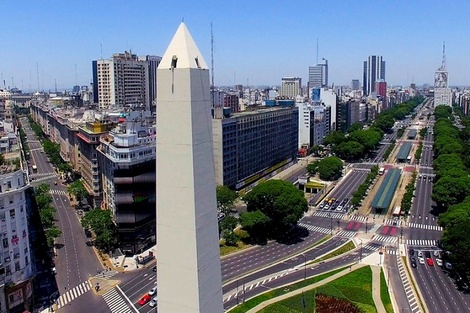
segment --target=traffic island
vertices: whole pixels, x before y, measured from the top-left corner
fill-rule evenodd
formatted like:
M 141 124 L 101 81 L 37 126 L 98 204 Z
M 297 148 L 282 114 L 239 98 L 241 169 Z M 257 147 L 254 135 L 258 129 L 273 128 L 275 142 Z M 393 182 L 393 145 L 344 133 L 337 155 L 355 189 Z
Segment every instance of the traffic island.
M 101 296 L 113 288 L 120 283 L 120 280 L 112 280 L 104 278 L 99 278 L 95 276 L 95 277 L 90 278 L 89 281 L 91 283 L 94 294 Z

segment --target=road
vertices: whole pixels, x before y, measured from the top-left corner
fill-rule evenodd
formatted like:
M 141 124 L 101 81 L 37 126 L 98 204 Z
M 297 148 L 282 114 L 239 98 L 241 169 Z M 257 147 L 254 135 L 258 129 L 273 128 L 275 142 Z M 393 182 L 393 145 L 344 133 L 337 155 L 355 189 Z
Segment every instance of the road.
M 28 145 L 30 149 L 30 165 L 36 164 L 37 168 L 37 173 L 30 174 L 33 179 L 32 185 L 36 186 L 43 183 L 50 185 L 50 190 L 53 201 L 52 204 L 56 211 L 56 224 L 63 234 L 56 240 L 56 256 L 54 259 L 57 275 L 55 275 L 55 282 L 42 287 L 47 289 L 50 292 L 58 291 L 60 307 L 59 311 L 74 312 L 82 312 L 87 307 L 86 302 L 75 300 L 80 297 L 89 299 L 87 301 L 95 302 L 97 310 L 101 306 L 104 310 L 106 305 L 103 299 L 92 294 L 89 287 L 86 282 L 89 277 L 96 274 L 98 270 L 102 270 L 103 268 L 92 248 L 86 245 L 87 240 L 75 209 L 72 208 L 66 192 L 67 188 L 61 183 L 42 148 L 41 143 L 36 139 L 27 119 L 22 117 L 20 121 L 27 138 Z M 57 290 L 53 290 L 49 288 L 57 288 Z

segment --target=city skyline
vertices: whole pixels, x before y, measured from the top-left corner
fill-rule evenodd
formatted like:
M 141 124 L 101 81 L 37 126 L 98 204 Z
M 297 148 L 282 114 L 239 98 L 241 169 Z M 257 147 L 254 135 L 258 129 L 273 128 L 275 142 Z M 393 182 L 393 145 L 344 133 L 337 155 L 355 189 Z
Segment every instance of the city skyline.
M 446 42 L 447 65 L 450 86 L 470 85 L 466 73 L 470 72 L 470 64 L 465 62 L 466 36 L 469 32 L 459 20 L 463 20 L 470 3 L 459 1 L 449 4 L 400 1 L 380 4 L 379 8 L 365 1 L 350 3 L 334 1 L 323 4 L 300 1 L 291 4 L 273 0 L 267 5 L 244 1 L 218 3 L 214 1 L 201 1 L 197 3 L 178 1 L 170 6 L 140 1 L 117 5 L 110 1 L 95 3 L 83 0 L 78 7 L 65 3 L 58 3 L 44 10 L 43 5 L 28 0 L 22 7 L 4 3 L 0 7 L 7 13 L 0 22 L 6 39 L 0 50 L 0 72 L 3 80 L 0 84 L 25 90 L 37 90 L 39 77 L 39 90 L 70 89 L 74 85 L 88 85 L 92 80 L 92 60 L 110 59 L 114 53 L 130 51 L 138 55 L 162 55 L 171 38 L 172 34 L 182 19 L 192 29 L 203 55 L 211 56 L 211 21 L 213 25 L 215 65 L 215 84 L 219 86 L 239 84 L 246 85 L 280 85 L 282 76 L 294 76 L 302 78 L 305 85 L 308 80 L 308 68 L 324 58 L 329 61 L 329 85 L 350 85 L 353 78 L 362 81 L 362 62 L 370 55 L 382 55 L 387 62 L 387 85 L 432 84 L 434 72 L 441 65 L 442 41 Z M 8 37 L 14 43 L 8 44 Z M 319 45 L 317 56 L 317 38 Z

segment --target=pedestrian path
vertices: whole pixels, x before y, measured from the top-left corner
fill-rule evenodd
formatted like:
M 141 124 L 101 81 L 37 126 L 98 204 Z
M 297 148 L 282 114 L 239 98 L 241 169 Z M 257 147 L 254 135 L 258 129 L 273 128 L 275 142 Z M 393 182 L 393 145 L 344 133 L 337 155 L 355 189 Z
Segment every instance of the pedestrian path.
M 411 285 L 407 275 L 401 259 L 398 253 L 397 256 L 397 263 L 400 276 L 402 283 L 408 302 L 410 309 L 411 307 L 412 313 L 421 313 L 421 311 L 413 290 L 413 286 Z
M 94 276 L 96 278 L 103 278 L 108 279 L 114 276 L 118 273 L 118 271 L 112 270 L 108 271 L 103 271 L 100 273 Z
M 107 292 L 103 295 L 103 297 L 110 310 L 111 313 L 134 313 L 134 312 L 123 298 L 117 291 L 116 288 L 113 288 Z
M 352 231 L 343 230 L 339 232 L 338 231 L 337 236 L 342 237 L 349 238 L 353 238 L 357 233 L 358 232 Z
M 439 231 L 443 231 L 443 228 L 440 226 L 434 225 L 422 224 L 414 223 L 410 223 L 407 225 L 411 228 L 418 228 L 432 230 Z
M 318 226 L 302 223 L 300 223 L 297 225 L 305 228 L 310 231 L 322 233 L 326 234 L 331 233 L 331 229 Z
M 55 195 L 66 195 L 67 193 L 66 191 L 62 190 L 51 189 L 50 191 L 49 189 L 49 193 Z
M 65 293 L 60 296 L 57 300 L 58 307 L 59 309 L 67 304 L 73 300 L 77 298 L 91 289 L 91 283 L 88 281 L 86 281 L 69 290 Z
M 372 239 L 372 240 L 377 241 L 390 243 L 394 243 L 397 242 L 397 237 L 391 236 L 378 235 L 374 235 Z
M 384 223 L 385 225 L 400 226 L 400 221 L 396 221 L 392 219 L 385 219 Z M 396 224 L 393 223 L 396 222 Z
M 337 212 L 332 213 L 327 211 L 316 211 L 312 216 L 328 218 L 341 219 L 345 216 L 344 215 L 343 213 L 335 213 Z
M 255 282 L 253 284 L 245 286 L 246 285 L 240 286 L 240 288 L 235 293 L 231 294 L 226 298 L 223 301 L 224 303 L 231 300 L 231 299 L 236 298 L 240 301 L 244 300 L 245 291 L 246 292 L 264 285 L 265 284 L 285 276 L 289 274 L 291 272 L 285 272 L 269 278 L 265 278 L 265 279 L 261 281 Z
M 351 218 L 351 220 L 357 221 L 364 222 L 368 219 L 367 218 L 366 216 L 358 215 L 353 215 Z
M 381 248 L 379 245 L 367 243 L 367 244 L 363 246 L 363 250 L 377 251 L 378 250 Z
M 46 176 L 36 179 L 35 178 L 33 182 L 38 182 L 48 180 L 53 178 L 57 178 L 57 175 L 55 174 L 52 175 Z
M 399 251 L 396 249 L 386 249 L 386 253 L 392 255 L 399 255 Z
M 52 172 L 47 172 L 49 173 L 34 173 L 29 176 L 35 178 L 41 177 L 54 175 L 55 177 L 56 173 Z
M 408 239 L 407 241 L 406 239 L 406 244 L 410 246 L 426 246 L 430 247 L 437 246 L 437 240 L 420 240 Z

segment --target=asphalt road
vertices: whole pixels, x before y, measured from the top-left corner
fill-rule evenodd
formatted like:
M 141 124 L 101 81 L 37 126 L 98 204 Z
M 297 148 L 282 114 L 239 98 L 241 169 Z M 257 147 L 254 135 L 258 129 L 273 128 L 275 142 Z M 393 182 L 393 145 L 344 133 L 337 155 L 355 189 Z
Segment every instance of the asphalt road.
M 83 312 L 88 306 L 86 302 L 76 300 L 79 296 L 85 298 L 95 303 L 97 310 L 105 309 L 106 305 L 102 297 L 93 296 L 91 292 L 86 292 L 81 295 L 77 294 L 78 286 L 87 280 L 91 276 L 96 275 L 97 271 L 103 269 L 94 252 L 92 247 L 86 245 L 87 241 L 83 229 L 80 224 L 78 216 L 72 207 L 66 193 L 67 188 L 61 184 L 40 143 L 35 137 L 26 118 L 21 118 L 21 123 L 27 136 L 28 145 L 30 148 L 30 165 L 35 164 L 37 167 L 37 173 L 33 173 L 30 177 L 34 178 L 31 185 L 36 186 L 43 183 L 50 185 L 53 207 L 57 210 L 55 215 L 58 228 L 62 231 L 62 235 L 56 240 L 56 256 L 54 260 L 57 273 L 55 277 L 59 295 L 68 294 L 62 298 L 67 306 L 58 311 L 71 312 Z

